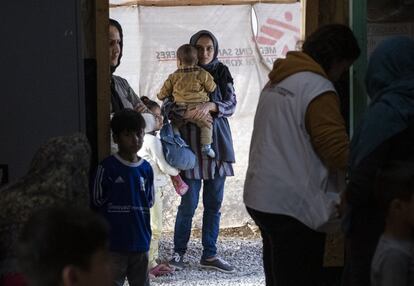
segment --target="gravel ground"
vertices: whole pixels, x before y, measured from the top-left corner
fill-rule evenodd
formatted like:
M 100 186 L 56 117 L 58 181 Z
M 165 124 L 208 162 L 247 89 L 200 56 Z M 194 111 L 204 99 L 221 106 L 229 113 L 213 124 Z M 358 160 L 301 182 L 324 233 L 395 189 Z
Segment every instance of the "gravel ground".
M 217 245 L 219 256 L 235 266 L 236 272 L 232 274 L 228 274 L 212 270 L 202 269 L 199 265 L 202 249 L 199 230 L 193 230 L 192 236 L 188 245 L 187 257 L 190 263 L 188 267 L 181 271 L 177 271 L 167 276 L 157 277 L 151 281 L 151 286 L 168 286 L 172 285 L 183 286 L 210 286 L 214 285 L 227 286 L 258 286 L 265 285 L 265 279 L 263 271 L 262 258 L 262 242 L 257 227 L 248 224 L 242 227 L 234 228 L 221 229 L 219 239 Z M 341 279 L 342 267 L 333 267 L 332 263 L 328 263 L 332 267 L 324 268 L 323 280 L 320 286 L 337 286 L 341 285 Z M 173 244 L 172 233 L 164 233 L 160 245 L 160 253 L 162 261 L 168 261 L 172 254 Z M 129 286 L 126 281 L 125 286 Z
M 245 237 L 238 235 L 220 235 L 217 245 L 218 249 L 218 255 L 236 267 L 236 272 L 232 274 L 228 274 L 212 270 L 203 269 L 199 267 L 199 262 L 202 250 L 201 241 L 198 235 L 193 236 L 190 241 L 188 246 L 187 257 L 190 263 L 188 268 L 181 271 L 177 271 L 170 275 L 166 276 L 161 276 L 151 280 L 151 285 L 178 285 L 195 286 L 228 285 L 253 286 L 265 285 L 261 254 L 262 244 L 260 237 L 256 235 L 252 235 Z M 172 236 L 165 234 L 160 246 L 160 255 L 166 260 L 171 256 L 173 247 Z

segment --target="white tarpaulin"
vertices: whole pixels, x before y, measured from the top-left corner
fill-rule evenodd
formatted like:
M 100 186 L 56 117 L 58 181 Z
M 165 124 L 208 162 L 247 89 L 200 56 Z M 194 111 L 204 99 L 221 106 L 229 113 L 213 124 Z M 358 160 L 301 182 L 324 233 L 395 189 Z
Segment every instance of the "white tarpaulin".
M 300 40 L 301 15 L 300 10 L 300 3 L 296 3 L 292 4 L 260 4 L 254 5 L 254 9 L 257 19 L 257 31 L 256 42 L 263 60 L 267 67 L 271 69 L 276 58 L 280 57 L 284 57 L 289 50 L 295 50 L 297 44 Z
M 168 75 L 177 69 L 175 52 L 180 45 L 188 43 L 191 36 L 198 31 L 204 29 L 211 31 L 219 41 L 219 60 L 228 66 L 233 77 L 238 103 L 235 114 L 230 119 L 236 156 L 235 177 L 229 177 L 226 182 L 225 195 L 222 210 L 222 227 L 239 226 L 250 220 L 245 210 L 242 198 L 244 178 L 247 166 L 249 147 L 254 115 L 260 91 L 267 81 L 267 76 L 275 58 L 285 55 L 288 50 L 294 49 L 299 36 L 301 14 L 299 2 L 292 4 L 255 4 L 254 9 L 258 18 L 257 23 L 252 23 L 252 5 L 177 7 L 119 7 L 110 9 L 110 16 L 120 22 L 124 31 L 124 46 L 122 62 L 116 73 L 126 78 L 137 93 L 154 99 Z M 172 229 L 178 200 L 174 191 L 166 195 L 166 229 Z M 202 220 L 195 218 L 194 222 L 198 227 Z M 258 30 L 257 39 L 253 32 L 255 25 Z M 195 216 L 201 216 L 199 210 Z

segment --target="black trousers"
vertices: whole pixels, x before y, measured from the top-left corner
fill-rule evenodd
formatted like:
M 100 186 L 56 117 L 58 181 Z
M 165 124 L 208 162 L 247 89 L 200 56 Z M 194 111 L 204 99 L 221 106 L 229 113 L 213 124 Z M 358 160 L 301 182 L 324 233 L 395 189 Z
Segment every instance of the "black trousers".
M 265 213 L 248 208 L 246 209 L 260 229 L 263 241 L 263 261 L 266 280 L 266 286 L 316 286 L 320 284 L 323 262 L 325 239 L 326 235 L 324 233 L 316 232 L 292 217 L 284 215 Z
M 377 208 L 367 208 L 366 209 L 354 210 L 351 216 L 349 229 L 346 234 L 345 265 L 342 280 L 342 286 L 370 286 L 370 277 L 371 263 L 381 234 L 384 230 L 385 219 L 383 213 Z

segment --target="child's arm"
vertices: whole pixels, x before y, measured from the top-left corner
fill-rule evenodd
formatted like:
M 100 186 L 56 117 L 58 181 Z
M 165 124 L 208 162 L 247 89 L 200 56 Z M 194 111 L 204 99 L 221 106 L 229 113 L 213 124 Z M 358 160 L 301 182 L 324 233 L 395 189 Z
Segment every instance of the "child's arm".
M 201 71 L 203 72 L 200 72 L 201 80 L 203 84 L 205 91 L 209 93 L 213 92 L 216 88 L 216 84 L 215 84 L 213 76 L 209 73 L 205 71 Z
M 233 84 L 233 80 L 227 66 L 222 66 L 221 71 L 222 77 L 226 77 L 222 79 L 228 83 L 224 86 L 219 86 L 217 87 L 219 91 L 214 93 L 215 96 L 211 96 L 211 102 L 217 106 L 217 112 L 213 115 L 216 117 L 228 117 L 232 116 L 236 109 L 237 101 L 235 92 Z M 221 96 L 216 96 L 219 94 Z
M 150 136 L 151 139 L 149 143 L 151 152 L 152 152 L 152 158 L 163 173 L 171 176 L 175 176 L 179 174 L 179 170 L 173 167 L 166 162 L 164 154 L 162 148 L 162 144 L 160 139 L 154 136 Z
M 111 184 L 111 180 L 107 171 L 102 165 L 98 165 L 96 173 L 94 179 L 91 198 L 92 206 L 94 208 L 99 208 L 107 201 L 108 191 L 110 187 Z
M 172 95 L 173 89 L 173 85 L 172 80 L 170 75 L 167 80 L 164 83 L 160 91 L 157 95 L 157 98 L 160 100 L 162 100 Z
M 134 91 L 127 81 L 124 79 L 122 79 L 122 83 L 124 88 L 125 88 L 127 94 L 127 98 L 128 100 L 132 105 L 135 110 L 141 113 L 142 112 L 148 112 L 147 108 L 145 106 L 139 97 Z

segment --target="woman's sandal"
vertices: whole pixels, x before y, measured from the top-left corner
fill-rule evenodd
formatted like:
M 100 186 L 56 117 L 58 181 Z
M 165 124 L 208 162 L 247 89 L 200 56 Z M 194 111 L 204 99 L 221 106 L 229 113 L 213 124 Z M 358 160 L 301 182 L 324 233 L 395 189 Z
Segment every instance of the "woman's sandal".
M 171 274 L 174 270 L 166 264 L 162 263 L 157 265 L 151 269 L 150 268 L 149 274 L 154 276 L 156 277 L 164 275 Z

